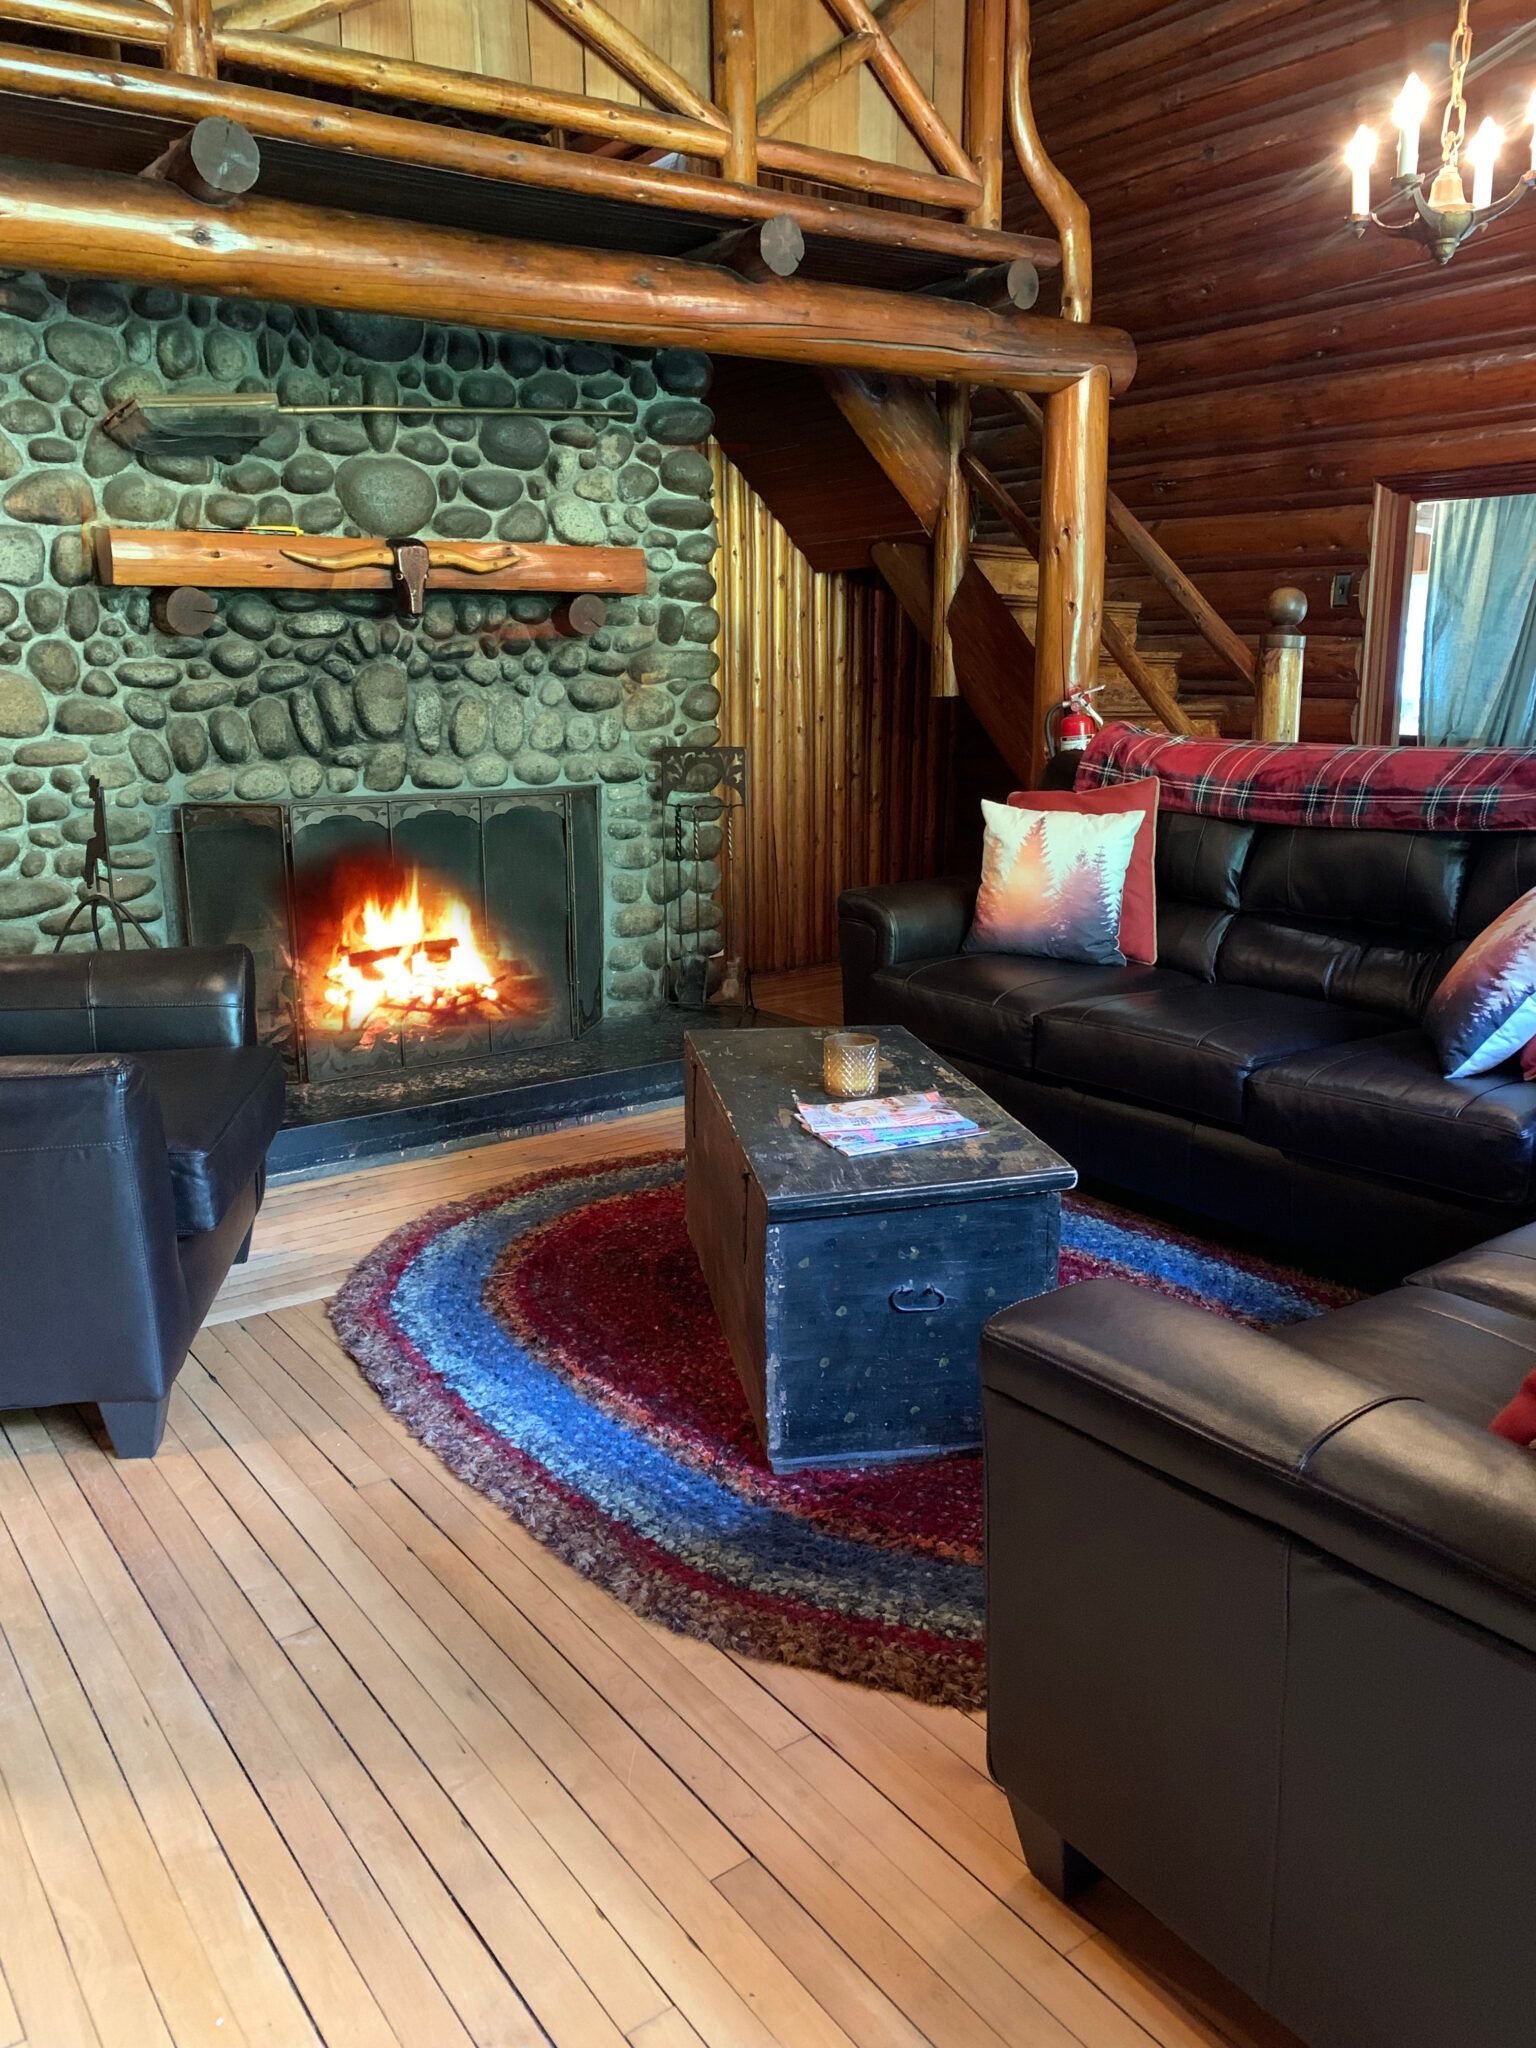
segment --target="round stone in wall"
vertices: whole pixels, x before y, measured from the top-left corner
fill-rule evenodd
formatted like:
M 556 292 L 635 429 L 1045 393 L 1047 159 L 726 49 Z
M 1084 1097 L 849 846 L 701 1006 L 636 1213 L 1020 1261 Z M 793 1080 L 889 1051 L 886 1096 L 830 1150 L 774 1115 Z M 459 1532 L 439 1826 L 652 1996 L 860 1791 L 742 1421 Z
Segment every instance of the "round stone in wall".
M 423 322 L 412 318 L 326 310 L 319 315 L 321 328 L 332 340 L 353 353 L 376 362 L 399 363 L 417 355 L 422 348 L 425 331 Z
M 378 534 L 390 539 L 414 536 L 430 524 L 437 507 L 437 491 L 431 478 L 401 456 L 357 456 L 343 463 L 337 473 L 335 489 L 347 518 L 365 534 Z
M 356 677 L 354 695 L 358 717 L 365 732 L 375 739 L 392 740 L 404 728 L 407 706 L 407 686 L 405 672 L 393 661 L 381 659 L 365 664 Z
M 549 435 L 539 420 L 523 417 L 494 417 L 486 420 L 480 432 L 480 448 L 486 462 L 506 468 L 525 471 L 540 467 L 549 453 Z

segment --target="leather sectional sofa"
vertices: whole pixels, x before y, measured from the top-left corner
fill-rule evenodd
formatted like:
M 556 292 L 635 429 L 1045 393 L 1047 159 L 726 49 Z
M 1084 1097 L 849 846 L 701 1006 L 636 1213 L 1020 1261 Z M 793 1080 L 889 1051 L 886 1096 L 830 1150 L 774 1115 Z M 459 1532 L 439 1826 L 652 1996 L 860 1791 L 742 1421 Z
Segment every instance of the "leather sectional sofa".
M 282 1120 L 285 1082 L 279 1056 L 255 1043 L 254 969 L 247 949 L 234 948 L 71 953 L 0 961 L 0 1409 L 95 1401 L 119 1456 L 151 1456 L 160 1443 L 172 1381 L 230 1265 L 245 1257 L 264 1187 L 266 1151 Z
M 1459 834 L 1238 824 L 1167 812 L 1157 822 L 1158 964 L 1112 968 L 961 950 L 974 904 L 974 883 L 935 881 L 847 891 L 839 903 L 846 1021 L 901 1024 L 951 1058 L 1091 1179 L 1392 1275 L 1536 1216 L 1536 1090 L 1511 1066 L 1471 1082 L 1444 1081 L 1419 1022 L 1431 991 L 1465 944 L 1536 880 L 1536 834 Z
M 1525 2048 L 1536 2033 L 1536 1959 L 1529 1914 L 1536 1869 L 1536 1455 L 1486 1426 L 1536 1365 L 1536 1225 L 1414 1274 L 1410 1284 L 1312 1321 L 1262 1334 L 1112 1279 L 1089 1281 L 1005 1311 L 984 1332 L 981 1355 L 986 1469 L 990 1758 L 1035 1873 L 1063 1893 L 1101 1868 L 1313 2048 Z

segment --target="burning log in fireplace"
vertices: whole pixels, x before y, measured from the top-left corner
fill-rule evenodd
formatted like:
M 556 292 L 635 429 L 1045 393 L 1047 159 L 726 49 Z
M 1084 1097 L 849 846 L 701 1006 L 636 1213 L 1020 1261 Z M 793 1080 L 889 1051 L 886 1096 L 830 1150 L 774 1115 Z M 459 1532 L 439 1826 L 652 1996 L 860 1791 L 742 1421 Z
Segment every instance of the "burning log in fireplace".
M 540 976 L 523 962 L 502 956 L 479 934 L 471 908 L 460 897 L 433 891 L 413 869 L 390 898 L 372 892 L 345 912 L 325 975 L 314 1025 L 355 1037 L 360 1050 L 408 1024 L 459 1024 L 474 1019 L 538 1018 L 550 997 Z

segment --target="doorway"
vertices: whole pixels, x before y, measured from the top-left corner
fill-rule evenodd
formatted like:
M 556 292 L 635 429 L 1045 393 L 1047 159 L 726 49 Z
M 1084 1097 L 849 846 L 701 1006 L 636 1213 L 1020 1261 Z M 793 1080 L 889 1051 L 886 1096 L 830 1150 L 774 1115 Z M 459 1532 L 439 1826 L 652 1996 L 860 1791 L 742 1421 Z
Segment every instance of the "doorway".
M 1361 742 L 1465 747 L 1536 745 L 1536 477 L 1501 478 L 1487 475 L 1377 487 L 1359 728 Z

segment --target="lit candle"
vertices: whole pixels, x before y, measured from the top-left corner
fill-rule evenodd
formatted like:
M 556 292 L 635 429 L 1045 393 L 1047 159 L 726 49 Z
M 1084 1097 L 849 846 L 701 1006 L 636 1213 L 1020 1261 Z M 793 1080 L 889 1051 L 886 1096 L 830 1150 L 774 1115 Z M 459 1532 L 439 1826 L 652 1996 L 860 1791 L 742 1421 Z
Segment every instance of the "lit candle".
M 1474 169 L 1472 208 L 1476 212 L 1486 207 L 1492 202 L 1494 169 L 1504 139 L 1503 130 L 1490 116 L 1480 124 L 1466 154 Z
M 1417 177 L 1419 170 L 1419 150 L 1421 126 L 1430 103 L 1429 90 L 1417 73 L 1410 73 L 1392 109 L 1392 119 L 1398 131 L 1397 177 Z
M 1352 217 L 1362 218 L 1370 214 L 1370 174 L 1377 152 L 1377 136 L 1371 128 L 1363 125 L 1357 129 L 1344 154 L 1345 164 L 1352 174 Z

